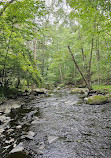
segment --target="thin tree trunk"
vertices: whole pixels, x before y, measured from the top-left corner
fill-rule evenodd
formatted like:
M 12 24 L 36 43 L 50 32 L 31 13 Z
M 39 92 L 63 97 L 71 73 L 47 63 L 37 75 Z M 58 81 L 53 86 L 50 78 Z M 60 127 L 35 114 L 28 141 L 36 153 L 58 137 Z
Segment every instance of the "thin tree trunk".
M 61 84 L 63 80 L 63 79 L 61 66 L 61 62 L 59 65 L 60 76 Z
M 93 37 L 92 40 L 92 44 L 91 49 L 89 62 L 89 66 L 88 79 L 89 86 L 92 88 L 91 83 L 91 69 L 92 57 L 93 45 Z
M 34 48 L 33 53 L 34 61 L 36 61 L 36 49 L 37 51 L 36 46 L 36 38 L 34 38 L 33 43 Z
M 100 59 L 99 46 L 99 36 L 97 41 L 96 39 L 96 50 L 97 62 L 97 66 L 98 78 L 98 85 L 100 85 L 100 67 L 99 62 L 100 64 Z
M 76 78 L 76 68 L 74 63 L 74 67 L 73 72 L 74 70 L 73 75 L 74 79 Z M 75 85 L 76 84 L 76 80 L 73 81 L 75 81 Z
M 83 62 L 83 69 L 84 67 L 84 58 L 85 60 L 84 50 L 82 44 L 80 33 L 80 29 L 79 32 L 79 36 L 81 47 L 82 54 Z
M 45 61 L 45 35 L 43 41 L 42 46 L 43 50 L 42 59 L 42 74 L 44 77 L 44 73 Z
M 77 63 L 71 50 L 69 46 L 68 45 L 68 49 L 72 57 L 72 59 L 75 65 L 83 79 L 88 89 L 92 89 L 91 88 L 84 76 Z
M 10 46 L 10 42 L 13 30 L 13 22 L 12 24 L 12 28 L 11 33 L 9 37 L 7 48 L 4 62 L 2 73 L 2 83 L 4 83 L 5 74 L 7 73 L 5 73 L 6 65 L 6 64 L 8 53 Z

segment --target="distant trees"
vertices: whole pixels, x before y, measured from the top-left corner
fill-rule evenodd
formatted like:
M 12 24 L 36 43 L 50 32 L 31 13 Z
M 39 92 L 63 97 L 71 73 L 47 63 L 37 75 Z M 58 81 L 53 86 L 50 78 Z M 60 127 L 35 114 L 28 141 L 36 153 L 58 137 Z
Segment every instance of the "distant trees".
M 111 40 L 110 21 L 111 14 L 110 9 L 110 1 L 105 2 L 101 1 L 84 1 L 82 0 L 76 1 L 67 1 L 67 8 L 69 8 L 69 12 L 66 13 L 62 7 L 63 6 L 62 2 L 59 2 L 59 6 L 57 7 L 57 2 L 55 8 L 58 7 L 55 12 L 51 11 L 54 17 L 54 24 L 47 26 L 48 30 L 48 36 L 50 40 L 50 44 L 47 44 L 47 47 L 49 56 L 49 60 L 47 60 L 49 64 L 47 76 L 49 81 L 52 83 L 71 83 L 81 84 L 81 86 L 86 85 L 90 90 L 92 87 L 92 83 L 97 84 L 105 83 L 107 84 L 109 80 L 111 75 L 110 70 L 111 48 L 110 44 L 109 44 Z M 74 65 L 74 60 L 72 60 L 73 55 L 76 62 Z M 68 45 L 70 49 L 70 53 L 69 53 L 68 49 Z M 70 54 L 72 52 L 72 58 Z M 105 62 L 107 62 L 107 67 L 105 63 Z M 69 4 L 71 8 L 68 7 Z M 78 71 L 78 66 L 80 71 Z

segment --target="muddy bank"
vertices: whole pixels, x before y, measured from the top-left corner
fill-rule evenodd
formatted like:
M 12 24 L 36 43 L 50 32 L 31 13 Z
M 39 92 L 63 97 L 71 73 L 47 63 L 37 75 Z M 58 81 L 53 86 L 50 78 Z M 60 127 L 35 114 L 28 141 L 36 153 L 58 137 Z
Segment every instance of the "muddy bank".
M 111 123 L 110 125 L 111 117 L 110 113 L 111 107 L 110 109 L 110 104 L 98 105 L 78 104 L 79 99 L 79 95 L 74 94 L 70 94 L 68 90 L 63 90 L 56 92 L 52 93 L 50 97 L 36 98 L 29 103 L 26 103 L 20 107 L 11 111 L 8 115 L 10 119 L 9 123 L 7 124 L 8 128 L 3 132 L 1 134 L 1 145 L 0 149 L 1 157 L 16 158 L 48 158 L 81 158 L 79 157 L 86 158 L 110 158 L 111 152 Z M 18 152 L 14 153 L 9 153 L 19 145 L 19 144 L 22 145 L 22 150 Z

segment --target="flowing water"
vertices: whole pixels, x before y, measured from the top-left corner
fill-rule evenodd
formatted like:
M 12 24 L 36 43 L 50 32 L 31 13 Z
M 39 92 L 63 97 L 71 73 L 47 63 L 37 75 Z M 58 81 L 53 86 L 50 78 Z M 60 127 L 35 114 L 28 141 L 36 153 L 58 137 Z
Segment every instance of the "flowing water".
M 66 89 L 52 94 L 50 97 L 44 97 L 36 98 L 32 101 L 28 103 L 24 103 L 22 106 L 15 109 L 12 109 L 10 113 L 5 116 L 8 120 L 4 127 L 2 122 L 1 125 L 4 130 L 1 134 L 0 151 L 0 158 L 111 158 L 111 105 L 110 103 L 102 105 L 89 105 L 84 103 L 80 104 L 78 103 L 79 99 L 79 95 L 74 95 L 69 93 Z M 9 153 L 13 148 L 20 143 L 22 143 L 23 151 L 13 153 Z M 0 115 L 4 116 L 2 110 Z

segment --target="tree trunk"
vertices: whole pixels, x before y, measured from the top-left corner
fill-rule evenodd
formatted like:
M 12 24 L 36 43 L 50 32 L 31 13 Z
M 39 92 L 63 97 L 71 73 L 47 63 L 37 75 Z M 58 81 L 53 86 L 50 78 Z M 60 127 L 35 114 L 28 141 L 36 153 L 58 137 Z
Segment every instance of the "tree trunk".
M 42 74 L 44 78 L 44 74 L 45 62 L 45 35 L 43 40 L 42 47 L 43 51 L 42 58 Z
M 89 66 L 88 79 L 89 86 L 92 90 L 91 77 L 91 69 L 92 57 L 93 45 L 93 37 L 92 39 L 92 43 L 90 56 L 89 62 Z
M 63 82 L 63 78 L 62 74 L 61 63 L 59 65 L 60 76 L 61 84 Z
M 11 33 L 8 40 L 7 48 L 5 57 L 4 62 L 2 73 L 2 84 L 4 84 L 5 77 L 6 71 L 5 73 L 6 68 L 6 64 L 7 60 L 8 52 L 10 48 L 10 43 L 13 30 L 13 22 L 12 24 L 12 28 Z
M 73 69 L 73 73 L 72 78 L 73 76 L 74 80 L 76 78 L 76 70 L 75 63 Z M 74 82 L 76 86 L 76 80 L 75 80 L 74 81 Z
M 87 81 L 84 76 L 76 61 L 74 56 L 69 46 L 68 45 L 68 49 L 72 57 L 72 59 L 75 65 L 79 72 L 85 83 L 87 88 L 91 90 L 92 87 L 91 86 Z
M 100 64 L 99 66 L 100 62 L 100 58 L 99 45 L 99 35 L 98 33 L 98 37 L 96 41 L 96 51 L 97 61 L 97 65 L 98 79 L 98 87 L 100 84 Z M 98 24 L 97 26 L 97 33 L 98 31 Z
M 33 53 L 34 61 L 36 61 L 36 38 L 34 38 L 33 42 L 34 50 L 33 48 Z
M 84 49 L 83 48 L 81 39 L 80 30 L 79 31 L 79 36 L 81 47 L 82 54 L 83 62 L 83 69 L 85 64 L 84 63 L 85 56 L 84 53 Z
M 100 67 L 99 62 L 100 64 L 100 59 L 99 46 L 99 36 L 97 41 L 96 39 L 96 50 L 97 62 L 97 66 L 98 78 L 98 87 L 100 84 Z

